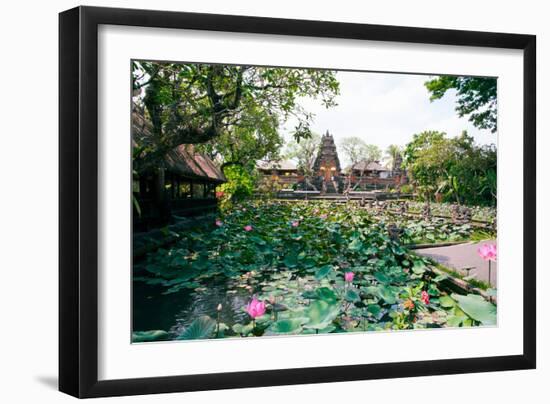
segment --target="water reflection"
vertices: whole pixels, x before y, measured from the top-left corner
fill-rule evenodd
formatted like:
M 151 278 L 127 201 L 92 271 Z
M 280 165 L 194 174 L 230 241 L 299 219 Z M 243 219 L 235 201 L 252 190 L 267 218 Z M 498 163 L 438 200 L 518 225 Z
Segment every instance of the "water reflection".
M 162 329 L 169 331 L 174 338 L 181 333 L 182 329 L 188 326 L 197 318 L 203 315 L 208 315 L 215 319 L 217 315 L 217 306 L 221 303 L 220 321 L 230 326 L 238 322 L 244 323 L 248 322 L 248 315 L 243 309 L 250 300 L 254 291 L 252 287 L 246 288 L 239 287 L 235 281 L 227 278 L 223 279 L 216 279 L 209 283 L 208 287 L 196 290 L 190 289 L 183 289 L 175 293 L 163 295 L 167 288 L 156 285 L 148 285 L 140 280 L 133 283 L 133 331 Z

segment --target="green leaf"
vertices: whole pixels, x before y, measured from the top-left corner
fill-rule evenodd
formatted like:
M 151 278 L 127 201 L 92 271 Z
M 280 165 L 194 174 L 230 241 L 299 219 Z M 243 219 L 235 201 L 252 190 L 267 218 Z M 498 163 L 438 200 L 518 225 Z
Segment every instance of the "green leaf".
M 324 266 L 318 269 L 315 275 L 315 279 L 318 280 L 319 280 L 325 277 L 331 272 L 333 268 L 332 265 L 324 265 Z
M 381 306 L 380 306 L 377 304 L 369 304 L 367 307 L 367 312 L 373 316 L 377 318 L 381 311 Z
M 456 304 L 456 302 L 450 297 L 446 295 L 439 297 L 439 302 L 442 307 L 446 308 L 450 308 L 455 306 Z
M 496 313 L 496 306 L 488 302 L 480 295 L 469 294 L 465 296 L 456 294 L 452 294 L 452 298 L 456 300 L 460 308 L 470 317 L 475 320 L 480 322 L 484 325 L 495 325 L 497 320 Z
M 150 330 L 148 331 L 137 331 L 132 333 L 132 342 L 137 343 L 144 342 L 148 342 L 164 340 L 168 339 L 168 333 L 163 330 Z
M 251 240 L 255 242 L 256 244 L 261 245 L 265 245 L 266 243 L 266 241 L 261 238 L 257 236 L 251 236 L 250 239 Z
M 252 332 L 253 328 L 252 323 L 245 325 L 238 323 L 234 325 L 233 324 L 232 330 L 237 334 L 245 336 Z
M 330 288 L 326 287 L 323 287 L 316 289 L 316 295 L 318 299 L 331 303 L 338 301 L 338 297 L 334 290 Z
M 271 325 L 268 329 L 268 333 L 279 334 L 299 334 L 302 330 L 302 319 L 281 319 L 271 324 Z
M 446 325 L 449 327 L 459 327 L 463 322 L 463 321 L 467 319 L 467 317 L 465 316 L 458 316 L 454 315 L 447 318 Z
M 284 263 L 288 268 L 292 268 L 296 267 L 298 263 L 298 259 L 297 255 L 293 254 L 288 254 L 284 259 Z
M 351 251 L 356 252 L 361 250 L 363 246 L 363 244 L 359 238 L 356 238 L 348 245 L 348 249 Z
M 177 338 L 179 340 L 184 340 L 205 339 L 210 337 L 216 326 L 216 321 L 208 316 L 201 316 L 193 321 Z
M 361 300 L 359 293 L 354 289 L 348 289 L 345 295 L 345 300 L 352 303 L 357 302 Z
M 386 284 L 391 282 L 391 278 L 385 274 L 381 272 L 378 272 L 374 273 L 374 276 L 377 281 L 381 283 Z
M 422 275 L 426 270 L 427 269 L 425 264 L 421 261 L 417 260 L 413 262 L 415 263 L 414 264 L 412 270 L 412 272 L 418 275 Z
M 310 304 L 306 311 L 306 315 L 309 320 L 304 326 L 306 328 L 322 329 L 328 327 L 337 316 L 339 313 L 339 309 L 337 305 L 333 303 L 329 303 L 323 300 L 317 300 Z
M 397 298 L 398 292 L 397 290 L 391 287 L 380 285 L 378 289 L 378 293 L 381 298 L 388 304 L 394 304 L 397 302 Z

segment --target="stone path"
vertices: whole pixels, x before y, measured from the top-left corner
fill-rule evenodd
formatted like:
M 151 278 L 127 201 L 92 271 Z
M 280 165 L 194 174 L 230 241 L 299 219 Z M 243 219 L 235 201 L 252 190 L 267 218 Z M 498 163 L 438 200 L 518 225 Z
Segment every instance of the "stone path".
M 481 281 L 488 282 L 488 263 L 479 256 L 477 251 L 479 246 L 486 243 L 496 243 L 496 240 L 486 240 L 486 241 L 475 243 L 475 242 L 443 247 L 427 248 L 415 250 L 417 254 L 431 258 L 447 267 L 455 270 L 464 275 L 468 275 L 467 269 L 470 268 L 469 275 Z M 497 262 L 491 262 L 491 285 L 496 288 L 497 282 Z

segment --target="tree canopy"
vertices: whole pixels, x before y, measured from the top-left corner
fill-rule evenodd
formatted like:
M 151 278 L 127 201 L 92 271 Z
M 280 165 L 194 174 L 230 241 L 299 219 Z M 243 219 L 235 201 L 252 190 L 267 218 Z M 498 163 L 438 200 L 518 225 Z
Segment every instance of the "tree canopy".
M 446 200 L 460 203 L 489 205 L 496 202 L 496 149 L 493 145 L 479 146 L 475 144 L 473 138 L 464 132 L 459 136 L 452 138 L 447 137 L 445 133 L 433 131 L 426 131 L 413 136 L 413 140 L 407 144 L 404 153 L 404 164 L 411 175 L 414 183 L 421 195 L 428 198 L 436 193 L 443 195 Z
M 309 126 L 313 116 L 302 108 L 297 101 L 300 97 L 310 97 L 318 99 L 327 107 L 335 105 L 335 97 L 339 92 L 339 85 L 334 72 L 325 70 L 204 64 L 187 64 L 135 61 L 132 66 L 134 97 L 134 102 L 144 107 L 153 127 L 152 135 L 142 139 L 134 139 L 137 148 L 136 159 L 144 161 L 161 158 L 168 151 L 181 144 L 198 144 L 210 142 L 209 152 L 222 155 L 224 161 L 242 161 L 245 156 L 250 159 L 279 150 L 282 140 L 277 133 L 280 124 L 293 116 L 298 122 L 292 134 L 298 139 L 310 137 Z M 256 148 L 259 142 L 263 147 Z
M 396 163 L 398 163 L 400 158 L 402 154 L 402 150 L 401 146 L 394 144 L 392 144 L 387 147 L 386 152 L 385 152 L 388 159 L 388 163 L 391 168 L 394 169 L 399 169 L 402 167 L 396 167 Z
M 296 159 L 298 164 L 297 165 L 298 169 L 303 172 L 305 176 L 310 177 L 313 175 L 313 168 L 317 154 L 318 153 L 321 141 L 321 136 L 312 131 L 310 137 L 292 141 L 288 144 L 286 152 L 286 158 L 291 159 Z
M 377 145 L 368 144 L 358 137 L 347 137 L 342 139 L 340 146 L 344 154 L 350 162 L 352 166 L 360 162 L 364 162 L 368 163 L 379 160 L 383 154 Z
M 456 111 L 460 117 L 468 116 L 469 121 L 476 127 L 482 129 L 487 129 L 494 133 L 497 131 L 497 79 L 484 77 L 440 76 L 426 82 L 425 86 L 431 94 L 430 99 L 432 101 L 440 99 L 451 89 L 456 90 L 457 100 Z

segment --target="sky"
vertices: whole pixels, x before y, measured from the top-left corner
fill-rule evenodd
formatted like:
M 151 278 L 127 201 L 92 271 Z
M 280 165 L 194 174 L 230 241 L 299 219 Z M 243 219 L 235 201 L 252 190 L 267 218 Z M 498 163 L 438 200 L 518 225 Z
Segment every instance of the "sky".
M 469 121 L 467 117 L 459 118 L 455 110 L 456 102 L 456 93 L 450 91 L 441 99 L 430 102 L 428 92 L 423 83 L 431 76 L 383 73 L 344 72 L 338 71 L 336 75 L 340 83 L 340 94 L 336 99 L 338 106 L 326 109 L 318 99 L 302 98 L 298 101 L 306 110 L 315 114 L 314 121 L 311 127 L 313 131 L 323 135 L 328 130 L 334 137 L 337 148 L 342 138 L 355 136 L 370 144 L 375 144 L 385 151 L 388 145 L 395 144 L 403 146 L 412 139 L 413 134 L 426 130 L 435 130 L 447 133 L 448 136 L 457 136 L 465 129 L 479 144 L 496 144 L 496 135 L 487 130 L 476 129 Z M 284 124 L 282 130 L 286 141 L 292 140 L 291 132 L 297 121 L 291 119 Z M 346 166 L 346 158 L 339 149 L 339 156 Z

